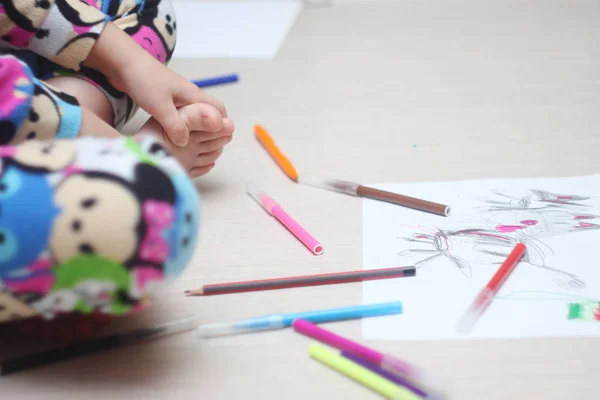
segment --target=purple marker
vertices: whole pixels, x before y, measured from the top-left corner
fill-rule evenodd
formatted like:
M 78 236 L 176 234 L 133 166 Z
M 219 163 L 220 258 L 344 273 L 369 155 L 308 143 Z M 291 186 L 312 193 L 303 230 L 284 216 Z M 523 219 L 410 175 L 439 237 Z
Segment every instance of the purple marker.
M 342 351 L 341 355 L 355 363 L 360 365 L 381 376 L 388 380 L 393 382 L 410 390 L 419 396 L 423 397 L 425 399 L 432 400 L 436 398 L 428 395 L 422 390 L 416 387 L 407 380 L 403 379 L 388 372 L 384 370 L 379 367 L 349 353 Z

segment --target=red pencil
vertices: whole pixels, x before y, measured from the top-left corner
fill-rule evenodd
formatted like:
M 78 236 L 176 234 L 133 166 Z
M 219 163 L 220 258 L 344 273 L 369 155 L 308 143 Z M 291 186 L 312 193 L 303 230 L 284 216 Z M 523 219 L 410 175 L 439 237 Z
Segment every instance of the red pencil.
M 495 295 L 503 283 L 526 252 L 526 247 L 523 243 L 518 243 L 498 270 L 488 283 L 485 288 L 481 290 L 471 305 L 467 310 L 459 322 L 458 327 L 458 331 L 464 333 L 468 333 L 472 327 L 492 301 Z
M 361 270 L 342 272 L 322 274 L 269 279 L 205 285 L 198 289 L 185 291 L 185 294 L 191 296 L 204 296 L 257 291 L 281 289 L 299 287 L 324 285 L 357 282 L 372 280 L 386 279 L 415 276 L 416 272 L 415 267 L 411 266 L 409 267 L 402 267 L 367 270 Z

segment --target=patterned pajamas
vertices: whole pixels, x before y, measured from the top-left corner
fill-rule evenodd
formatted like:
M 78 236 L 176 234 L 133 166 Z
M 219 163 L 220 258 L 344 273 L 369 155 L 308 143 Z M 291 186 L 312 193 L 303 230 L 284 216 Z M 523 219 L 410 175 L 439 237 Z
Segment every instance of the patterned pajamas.
M 114 125 L 119 130 L 133 114 L 136 107 L 129 97 L 111 87 L 101 74 L 82 65 L 107 22 L 111 20 L 160 61 L 167 64 L 175 44 L 175 21 L 169 0 L 2 0 L 0 7 L 0 163 L 0 323 L 39 315 L 49 318 L 66 313 L 123 315 L 143 308 L 153 290 L 181 272 L 191 258 L 197 237 L 200 219 L 198 194 L 193 183 L 175 159 L 154 139 L 141 137 L 113 139 L 86 138 L 76 139 L 81 126 L 81 111 L 75 98 L 42 82 L 52 76 L 73 75 L 92 82 L 107 96 L 113 109 Z
M 176 25 L 174 12 L 169 0 L 41 0 L 3 0 L 0 6 L 0 92 L 3 96 L 0 100 L 0 144 L 18 143 L 28 139 L 72 138 L 77 135 L 81 122 L 81 113 L 76 99 L 44 83 L 45 79 L 58 76 L 75 76 L 90 82 L 100 90 L 108 99 L 113 111 L 113 125 L 118 131 L 132 117 L 137 108 L 128 96 L 112 87 L 104 76 L 97 71 L 82 65 L 108 21 L 113 22 L 164 65 L 169 62 L 176 42 Z M 31 119 L 31 115 L 39 115 L 41 119 Z
M 178 162 L 154 139 L 147 137 L 113 139 L 85 138 L 74 140 L 56 140 L 52 142 L 27 141 L 18 146 L 0 146 L 0 322 L 40 315 L 49 318 L 61 313 L 101 313 L 121 315 L 139 310 L 145 305 L 152 290 L 180 274 L 191 258 L 197 240 L 200 204 L 195 186 Z

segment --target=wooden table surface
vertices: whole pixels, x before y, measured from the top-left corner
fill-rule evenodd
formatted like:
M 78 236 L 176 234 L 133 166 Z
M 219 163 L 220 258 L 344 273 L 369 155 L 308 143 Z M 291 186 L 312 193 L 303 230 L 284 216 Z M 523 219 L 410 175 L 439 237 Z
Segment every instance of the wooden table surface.
M 204 323 L 232 319 L 361 303 L 361 284 L 185 299 L 181 291 L 206 283 L 362 268 L 361 200 L 295 185 L 278 170 L 253 137 L 253 124 L 260 123 L 267 127 L 299 170 L 368 183 L 510 177 L 563 176 L 599 173 L 600 125 L 600 2 L 592 0 L 400 1 L 334 2 L 331 7 L 303 9 L 275 60 L 173 60 L 171 67 L 190 78 L 238 71 L 241 83 L 210 90 L 225 102 L 236 125 L 235 138 L 213 172 L 198 181 L 203 198 L 203 233 L 192 265 L 181 279 L 163 292 L 154 308 L 144 315 L 119 323 L 123 326 L 199 314 Z M 376 395 L 308 359 L 306 339 L 289 330 L 208 340 L 189 334 L 67 362 L 1 379 L 0 397 L 24 399 L 217 399 L 303 398 L 370 399 Z M 598 398 L 600 339 L 573 339 L 386 342 L 367 342 L 437 373 L 452 382 L 452 399 L 468 400 L 495 399 L 557 400 Z M 252 178 L 323 242 L 326 254 L 314 257 L 259 208 L 244 192 L 244 182 Z M 335 324 L 335 331 L 360 340 L 360 321 Z M 24 342 L 0 349 L 4 356 L 23 351 Z

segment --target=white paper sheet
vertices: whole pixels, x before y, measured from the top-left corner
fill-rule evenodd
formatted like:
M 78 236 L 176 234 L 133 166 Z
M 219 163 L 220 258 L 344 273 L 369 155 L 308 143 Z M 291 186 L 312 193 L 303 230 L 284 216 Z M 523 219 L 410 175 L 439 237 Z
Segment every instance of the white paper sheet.
M 505 338 L 559 336 L 600 336 L 600 321 L 594 321 L 594 313 L 599 311 L 600 285 L 600 174 L 596 176 L 549 179 L 517 179 L 430 183 L 370 185 L 379 188 L 452 206 L 451 217 L 441 217 L 373 200 L 363 200 L 363 258 L 365 269 L 389 267 L 400 265 L 418 265 L 417 277 L 368 282 L 363 285 L 363 299 L 365 303 L 401 300 L 404 308 L 403 315 L 363 321 L 363 333 L 366 339 L 393 340 L 403 339 L 416 340 L 464 338 Z M 517 240 L 528 246 L 527 259 L 520 263 L 505 282 L 494 301 L 467 336 L 456 333 L 456 323 L 478 292 L 486 285 Z M 570 303 L 582 303 L 578 318 L 568 318 Z
M 177 20 L 178 40 L 173 57 L 182 58 L 270 58 L 274 57 L 301 9 L 301 3 L 293 0 L 282 0 L 278 1 L 234 1 L 230 2 L 216 1 L 211 2 L 173 1 Z

